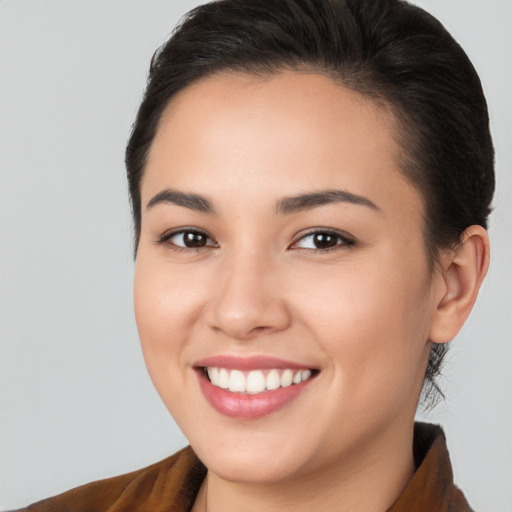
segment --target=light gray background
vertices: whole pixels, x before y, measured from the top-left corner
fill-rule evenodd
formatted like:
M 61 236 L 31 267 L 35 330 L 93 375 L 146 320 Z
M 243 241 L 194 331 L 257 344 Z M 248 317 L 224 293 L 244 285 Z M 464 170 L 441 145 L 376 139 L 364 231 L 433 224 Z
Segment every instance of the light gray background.
M 199 2 L 192 0 L 3 0 L 0 4 L 0 504 L 0 508 L 17 507 L 83 483 L 136 469 L 166 456 L 187 443 L 153 390 L 143 363 L 132 313 L 131 283 L 133 269 L 130 222 L 123 163 L 124 147 L 143 88 L 148 64 L 154 49 L 164 41 L 180 16 Z M 446 403 L 425 418 L 443 423 L 447 433 L 456 479 L 479 512 L 512 512 L 512 206 L 512 100 L 512 0 L 425 0 L 418 2 L 441 19 L 470 55 L 481 75 L 490 106 L 497 156 L 498 191 L 490 230 L 493 246 L 491 270 L 472 317 L 454 344 L 445 372 Z

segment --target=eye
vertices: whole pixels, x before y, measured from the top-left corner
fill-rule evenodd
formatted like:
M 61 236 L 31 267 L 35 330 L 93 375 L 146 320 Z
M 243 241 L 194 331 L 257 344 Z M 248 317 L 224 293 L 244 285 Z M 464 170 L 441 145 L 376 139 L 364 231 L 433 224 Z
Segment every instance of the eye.
M 157 240 L 157 244 L 168 244 L 179 250 L 194 249 L 200 249 L 206 247 L 217 247 L 217 243 L 209 236 L 205 232 L 195 229 L 182 229 L 182 230 L 169 233 L 163 235 Z
M 345 235 L 335 231 L 323 230 L 316 230 L 318 231 L 311 232 L 298 239 L 292 246 L 293 249 L 301 249 L 321 251 L 327 251 L 336 249 L 341 247 L 345 247 L 354 245 L 354 240 Z

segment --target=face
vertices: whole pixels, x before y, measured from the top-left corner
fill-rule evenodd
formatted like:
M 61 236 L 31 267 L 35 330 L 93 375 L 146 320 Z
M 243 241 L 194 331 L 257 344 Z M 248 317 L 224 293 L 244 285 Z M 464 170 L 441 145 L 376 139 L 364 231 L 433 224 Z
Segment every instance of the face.
M 392 115 L 374 103 L 320 75 L 288 72 L 265 78 L 221 74 L 192 85 L 175 97 L 161 120 L 142 181 L 142 226 L 136 266 L 135 287 L 136 317 L 146 364 L 159 394 L 203 462 L 214 473 L 232 481 L 268 482 L 290 480 L 329 467 L 341 470 L 370 462 L 376 451 L 410 431 L 428 359 L 430 330 L 435 309 L 435 276 L 430 275 L 424 242 L 421 195 L 398 172 L 398 152 Z

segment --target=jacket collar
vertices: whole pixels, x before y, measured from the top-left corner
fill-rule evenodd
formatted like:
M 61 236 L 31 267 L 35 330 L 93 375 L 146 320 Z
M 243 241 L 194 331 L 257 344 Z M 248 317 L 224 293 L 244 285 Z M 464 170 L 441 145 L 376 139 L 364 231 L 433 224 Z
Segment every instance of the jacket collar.
M 416 423 L 414 430 L 413 452 L 416 465 L 416 471 L 406 487 L 388 512 L 423 512 L 427 511 L 446 512 L 471 512 L 471 509 L 460 490 L 455 487 L 453 480 L 453 474 L 446 442 L 445 436 L 440 426 L 424 423 Z

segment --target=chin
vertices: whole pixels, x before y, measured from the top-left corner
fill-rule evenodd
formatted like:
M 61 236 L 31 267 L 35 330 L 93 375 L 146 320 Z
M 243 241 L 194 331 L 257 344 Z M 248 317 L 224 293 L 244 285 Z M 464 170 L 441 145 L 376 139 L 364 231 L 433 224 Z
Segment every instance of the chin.
M 298 469 L 301 465 L 300 461 L 284 458 L 279 454 L 266 455 L 262 457 L 261 455 L 257 456 L 256 461 L 252 453 L 229 453 L 221 456 L 213 455 L 210 462 L 210 457 L 201 458 L 209 470 L 224 480 L 235 483 L 254 484 L 271 484 L 285 481 L 292 478 L 298 473 Z
M 280 436 L 270 436 L 268 432 L 262 432 L 257 435 L 245 435 L 243 440 L 229 439 L 224 436 L 207 444 L 203 442 L 195 443 L 191 438 L 191 444 L 196 453 L 209 470 L 224 480 L 237 483 L 266 484 L 283 481 L 301 473 L 307 462 L 306 449 L 300 454 L 297 444 L 288 439 L 283 440 Z

